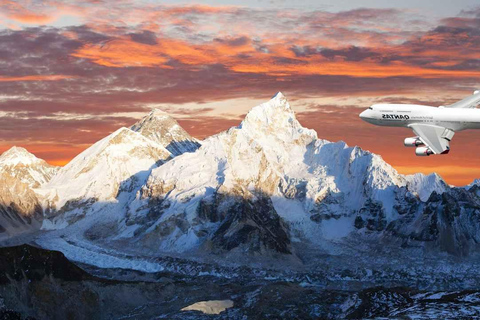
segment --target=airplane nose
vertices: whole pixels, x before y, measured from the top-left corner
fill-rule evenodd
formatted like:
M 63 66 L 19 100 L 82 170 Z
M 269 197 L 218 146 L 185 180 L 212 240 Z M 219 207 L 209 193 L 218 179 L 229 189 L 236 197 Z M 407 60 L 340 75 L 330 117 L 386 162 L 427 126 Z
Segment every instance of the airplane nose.
M 374 117 L 373 118 L 372 111 L 368 109 L 360 113 L 359 116 L 362 120 L 369 123 L 374 123 L 372 122 Z

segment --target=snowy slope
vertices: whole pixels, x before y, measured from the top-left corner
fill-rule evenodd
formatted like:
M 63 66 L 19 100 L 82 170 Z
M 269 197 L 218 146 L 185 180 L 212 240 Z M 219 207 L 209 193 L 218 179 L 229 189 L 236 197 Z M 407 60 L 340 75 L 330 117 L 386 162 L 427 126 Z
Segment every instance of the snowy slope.
M 480 186 L 480 179 L 475 179 L 473 182 L 466 186 L 464 187 L 467 189 L 469 189 L 473 187 L 474 186 Z
M 81 153 L 65 166 L 61 168 L 51 181 L 37 191 L 44 196 L 49 210 L 60 209 L 68 202 L 83 204 L 99 201 L 106 202 L 116 201 L 117 194 L 122 191 L 131 192 L 148 174 L 150 170 L 168 159 L 171 155 L 164 147 L 127 128 L 121 128 L 93 145 Z M 72 209 L 77 206 L 73 205 Z
M 42 208 L 33 188 L 39 187 L 47 183 L 59 168 L 50 165 L 43 160 L 37 158 L 22 147 L 13 147 L 0 155 L 0 237 L 11 236 L 39 228 L 43 214 Z
M 434 192 L 441 194 L 446 191 L 449 187 L 446 183 L 438 174 L 434 173 L 427 176 L 421 173 L 418 173 L 413 175 L 408 175 L 405 177 L 408 182 L 408 189 L 412 192 L 418 195 L 422 201 L 427 201 L 431 194 Z
M 136 197 L 136 192 L 145 181 L 152 169 L 180 154 L 193 151 L 198 148 L 199 144 L 181 128 L 175 120 L 160 110 L 154 110 L 129 129 L 122 128 L 96 143 L 76 157 L 58 172 L 56 176 L 46 185 L 36 191 L 41 195 L 48 219 L 43 222 L 43 229 L 57 229 L 82 219 L 87 215 L 97 212 L 105 215 L 106 219 L 121 219 L 127 212 L 127 203 Z M 116 212 L 118 216 L 110 218 L 109 212 Z
M 37 228 L 39 228 L 43 212 L 36 195 L 28 185 L 4 171 L 0 171 L 0 238 L 7 236 L 11 236 Z

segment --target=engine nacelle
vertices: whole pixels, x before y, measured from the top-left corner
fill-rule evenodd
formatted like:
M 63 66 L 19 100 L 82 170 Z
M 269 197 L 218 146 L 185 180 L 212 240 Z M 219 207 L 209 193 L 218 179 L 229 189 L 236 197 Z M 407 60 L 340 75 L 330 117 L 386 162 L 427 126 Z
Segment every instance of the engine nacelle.
M 418 147 L 415 152 L 417 156 L 428 156 L 435 153 L 429 148 L 427 147 Z
M 404 141 L 404 145 L 407 147 L 417 147 L 423 145 L 423 143 L 418 137 L 414 137 L 412 138 L 406 138 Z

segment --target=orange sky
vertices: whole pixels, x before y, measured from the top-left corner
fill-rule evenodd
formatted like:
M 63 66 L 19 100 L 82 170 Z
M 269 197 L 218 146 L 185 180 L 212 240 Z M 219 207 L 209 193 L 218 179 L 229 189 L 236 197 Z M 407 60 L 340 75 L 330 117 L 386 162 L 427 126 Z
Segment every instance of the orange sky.
M 413 134 L 407 130 L 373 127 L 357 118 L 362 109 L 379 102 L 416 103 L 438 106 L 461 99 L 480 86 L 480 8 L 462 8 L 448 16 L 426 16 L 413 8 L 365 8 L 331 11 L 315 7 L 299 9 L 200 5 L 155 5 L 132 1 L 63 2 L 53 0 L 40 4 L 30 1 L 0 1 L 0 149 L 0 153 L 14 145 L 20 145 L 53 164 L 62 165 L 90 145 L 121 126 L 129 126 L 152 108 L 157 107 L 172 113 L 192 135 L 202 138 L 238 124 L 247 110 L 281 90 L 287 95 L 302 124 L 317 131 L 320 137 L 333 141 L 342 140 L 379 154 L 402 173 L 439 172 L 450 184 L 463 185 L 480 176 L 478 156 L 480 150 L 479 133 L 467 131 L 455 135 L 450 155 L 425 158 L 415 157 L 413 149 L 403 148 L 403 139 Z

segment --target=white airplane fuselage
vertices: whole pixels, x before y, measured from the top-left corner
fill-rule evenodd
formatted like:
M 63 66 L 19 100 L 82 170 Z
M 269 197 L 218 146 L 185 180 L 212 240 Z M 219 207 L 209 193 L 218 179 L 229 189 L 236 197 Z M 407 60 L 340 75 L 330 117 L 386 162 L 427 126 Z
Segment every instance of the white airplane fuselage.
M 480 129 L 480 109 L 475 109 L 480 103 L 480 90 L 475 90 L 473 94 L 455 103 L 445 106 L 436 107 L 410 104 L 377 104 L 372 106 L 360 114 L 360 118 L 365 121 L 374 125 L 396 127 L 405 127 L 411 129 L 416 136 L 404 139 L 404 146 L 409 147 L 416 147 L 415 154 L 418 156 L 428 156 L 434 154 L 448 154 L 450 151 L 450 143 L 456 132 L 468 129 Z
M 361 119 L 369 123 L 380 126 L 403 127 L 409 128 L 411 124 L 426 124 L 440 126 L 455 131 L 460 131 L 468 129 L 480 129 L 480 109 L 471 109 L 436 107 L 408 104 L 377 104 L 364 111 L 360 115 Z

